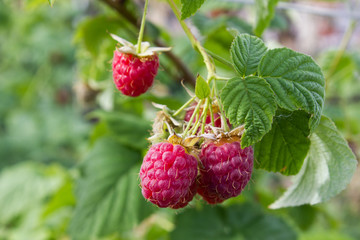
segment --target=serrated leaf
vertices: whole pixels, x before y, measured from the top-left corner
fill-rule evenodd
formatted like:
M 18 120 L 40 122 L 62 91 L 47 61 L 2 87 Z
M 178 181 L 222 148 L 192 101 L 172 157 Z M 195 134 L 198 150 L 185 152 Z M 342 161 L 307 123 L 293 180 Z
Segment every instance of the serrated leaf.
M 230 52 L 234 67 L 238 72 L 242 76 L 246 76 L 252 74 L 256 72 L 260 61 L 263 56 L 267 50 L 267 48 L 264 43 L 261 39 L 251 35 L 247 34 L 239 34 L 234 40 L 231 46 Z
M 206 0 L 181 0 L 182 5 L 181 10 L 181 19 L 183 20 L 187 18 L 196 13 L 196 12 L 202 5 L 205 1 Z
M 258 73 L 262 77 L 269 83 L 276 96 L 277 103 L 282 108 L 292 111 L 301 109 L 306 111 L 313 115 L 310 121 L 310 131 L 314 130 L 320 121 L 324 100 L 324 90 L 325 80 L 320 68 L 311 57 L 291 50 L 286 48 L 269 50 L 263 57 L 260 63 Z
M 264 136 L 262 140 L 255 145 L 255 167 L 267 170 L 267 171 L 280 172 L 285 175 L 293 175 L 299 172 L 309 149 L 310 143 L 309 134 L 310 136 L 310 130 L 308 126 L 309 116 L 310 115 L 303 111 L 287 112 L 289 111 L 278 111 L 276 116 L 274 118 L 271 130 Z
M 255 0 L 256 16 L 256 23 L 254 29 L 254 33 L 258 36 L 260 37 L 266 28 L 269 26 L 272 19 L 274 17 L 275 11 L 276 6 L 278 2 L 278 0 Z
M 97 141 L 93 149 L 89 152 L 82 165 L 82 175 L 78 182 L 76 190 L 77 204 L 70 225 L 70 234 L 74 240 L 93 239 L 117 232 L 129 231 L 150 213 L 151 209 L 145 201 L 141 194 L 138 181 L 139 162 L 141 161 L 141 156 L 140 152 L 126 148 L 114 139 L 107 137 Z
M 210 88 L 208 84 L 204 79 L 204 78 L 199 75 L 196 80 L 195 92 L 196 96 L 200 99 L 204 99 L 208 97 L 210 93 Z
M 269 207 L 274 209 L 283 207 L 296 206 L 304 204 L 316 204 L 328 200 L 342 191 L 349 183 L 356 169 L 357 163 L 356 158 L 349 147 L 347 143 L 343 138 L 332 121 L 326 117 L 323 116 L 319 125 L 311 136 L 311 146 L 307 157 L 298 175 L 295 176 L 293 185 L 276 201 Z
M 276 109 L 276 103 L 274 94 L 269 85 L 264 79 L 253 76 L 243 78 L 234 78 L 228 81 L 221 94 L 221 98 L 226 114 L 230 121 L 235 126 L 245 124 L 245 130 L 241 141 L 241 145 L 243 148 L 251 145 L 257 142 L 270 130 L 273 116 L 274 116 Z

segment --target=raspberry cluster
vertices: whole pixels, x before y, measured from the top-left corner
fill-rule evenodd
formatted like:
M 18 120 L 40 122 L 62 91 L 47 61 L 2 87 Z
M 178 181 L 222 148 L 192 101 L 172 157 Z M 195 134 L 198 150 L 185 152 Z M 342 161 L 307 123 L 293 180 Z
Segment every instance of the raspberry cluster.
M 183 146 L 174 144 L 167 142 L 163 142 L 153 145 L 149 150 L 145 157 L 140 170 L 140 177 L 143 196 L 151 202 L 161 207 L 169 207 L 176 209 L 185 207 L 194 197 L 197 193 L 202 196 L 204 200 L 211 204 L 215 204 L 220 203 L 229 198 L 234 197 L 239 195 L 250 180 L 253 166 L 253 150 L 251 146 L 242 150 L 238 141 L 214 144 L 214 142 L 203 144 L 200 154 L 197 156 L 199 163 L 195 157 L 187 152 Z

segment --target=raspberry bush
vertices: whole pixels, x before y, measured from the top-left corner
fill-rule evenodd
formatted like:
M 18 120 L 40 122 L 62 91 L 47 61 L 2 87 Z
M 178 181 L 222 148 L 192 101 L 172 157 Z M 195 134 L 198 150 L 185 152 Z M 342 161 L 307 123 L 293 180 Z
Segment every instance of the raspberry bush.
M 360 70 L 357 52 L 350 51 L 357 43 L 355 22 L 350 24 L 337 51 L 325 51 L 343 29 L 343 20 L 328 26 L 329 20 L 315 21 L 300 32 L 299 26 L 306 25 L 307 17 L 295 17 L 300 2 L 279 3 L 273 0 L 255 1 L 251 5 L 249 1 L 203 0 L 153 0 L 49 1 L 53 7 L 42 5 L 44 1 L 0 1 L 0 70 L 0 98 L 3 104 L 0 110 L 0 204 L 7 207 L 0 208 L 0 239 L 72 239 L 76 240 L 165 239 L 280 239 L 359 239 L 358 196 L 357 174 L 346 191 L 339 194 L 349 183 L 358 164 L 353 152 L 359 153 L 358 77 Z M 355 9 L 347 17 L 356 19 L 355 5 L 345 9 Z M 318 6 L 324 8 L 335 3 L 326 3 Z M 351 148 L 339 132 L 349 140 Z

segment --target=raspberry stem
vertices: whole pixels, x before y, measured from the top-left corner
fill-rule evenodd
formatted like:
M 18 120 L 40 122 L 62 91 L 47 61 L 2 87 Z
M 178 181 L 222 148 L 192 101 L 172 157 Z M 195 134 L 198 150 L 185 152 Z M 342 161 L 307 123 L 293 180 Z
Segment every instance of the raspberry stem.
M 145 4 L 143 13 L 141 25 L 140 29 L 139 34 L 137 45 L 137 51 L 136 49 L 137 54 L 140 54 L 141 52 L 141 45 L 143 37 L 145 25 L 146 19 L 147 10 L 148 6 L 148 0 L 145 0 Z
M 203 100 L 200 100 L 197 105 L 189 121 L 185 130 L 184 131 L 183 136 L 185 137 L 189 130 L 191 125 L 193 125 L 190 123 L 192 123 L 196 115 L 199 111 L 200 110 L 200 106 L 202 105 Z M 196 123 L 195 124 L 196 126 Z
M 196 99 L 196 96 L 195 96 L 190 99 L 181 107 L 172 115 L 175 116 L 176 116 L 188 106 Z
M 207 81 L 209 84 L 215 75 L 215 67 L 209 56 L 204 48 L 201 44 L 195 37 L 184 21 L 181 18 L 180 12 L 179 11 L 176 5 L 173 0 L 167 0 L 174 13 L 183 29 L 185 33 L 188 37 L 194 49 L 198 51 L 202 56 L 208 72 Z

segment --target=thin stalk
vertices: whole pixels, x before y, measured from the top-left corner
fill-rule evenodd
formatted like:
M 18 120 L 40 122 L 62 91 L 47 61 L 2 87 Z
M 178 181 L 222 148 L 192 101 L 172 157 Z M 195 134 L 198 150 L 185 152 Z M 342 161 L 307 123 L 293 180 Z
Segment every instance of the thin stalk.
M 216 99 L 218 103 L 219 108 L 221 115 L 220 113 L 221 119 L 221 123 L 222 127 L 225 131 L 229 131 L 229 127 L 227 123 L 226 118 L 224 117 L 225 115 L 223 111 L 219 96 L 218 95 L 217 89 L 216 86 L 216 82 L 214 82 L 214 90 Z
M 201 117 L 203 117 L 202 121 L 201 130 L 201 134 L 204 134 L 204 131 L 206 122 L 207 114 L 209 106 L 209 98 L 207 98 L 205 102 L 205 108 L 203 109 L 203 113 L 206 113 Z
M 210 109 L 211 123 L 214 128 L 215 126 L 215 124 L 213 111 L 212 104 L 210 107 Z M 210 98 L 208 98 L 210 103 L 211 104 L 211 102 Z
M 167 0 L 174 13 L 178 20 L 185 33 L 188 37 L 194 49 L 198 51 L 202 56 L 208 72 L 207 80 L 208 84 L 212 79 L 215 74 L 215 67 L 209 56 L 206 51 L 201 44 L 195 37 L 184 21 L 181 18 L 180 12 L 179 11 L 176 5 L 173 1 L 174 0 Z
M 185 130 L 184 131 L 183 136 L 185 137 L 190 128 L 191 125 L 196 115 L 199 111 L 200 107 L 202 103 L 202 100 L 200 100 L 197 105 L 191 117 Z
M 357 22 L 353 20 L 352 20 L 349 25 L 349 26 L 344 34 L 344 35 L 340 44 L 339 49 L 336 54 L 332 63 L 330 69 L 326 75 L 325 79 L 326 79 L 327 83 L 330 77 L 334 74 L 339 63 L 344 54 L 349 43 L 354 32 Z M 328 86 L 328 84 L 325 85 Z
M 146 19 L 147 10 L 148 6 L 148 0 L 145 0 L 145 4 L 143 13 L 141 25 L 138 39 L 137 46 L 137 54 L 141 53 L 141 45 L 143 37 L 145 25 Z
M 190 99 L 181 107 L 172 115 L 175 116 L 176 116 L 187 107 L 196 99 L 196 96 L 195 96 Z

